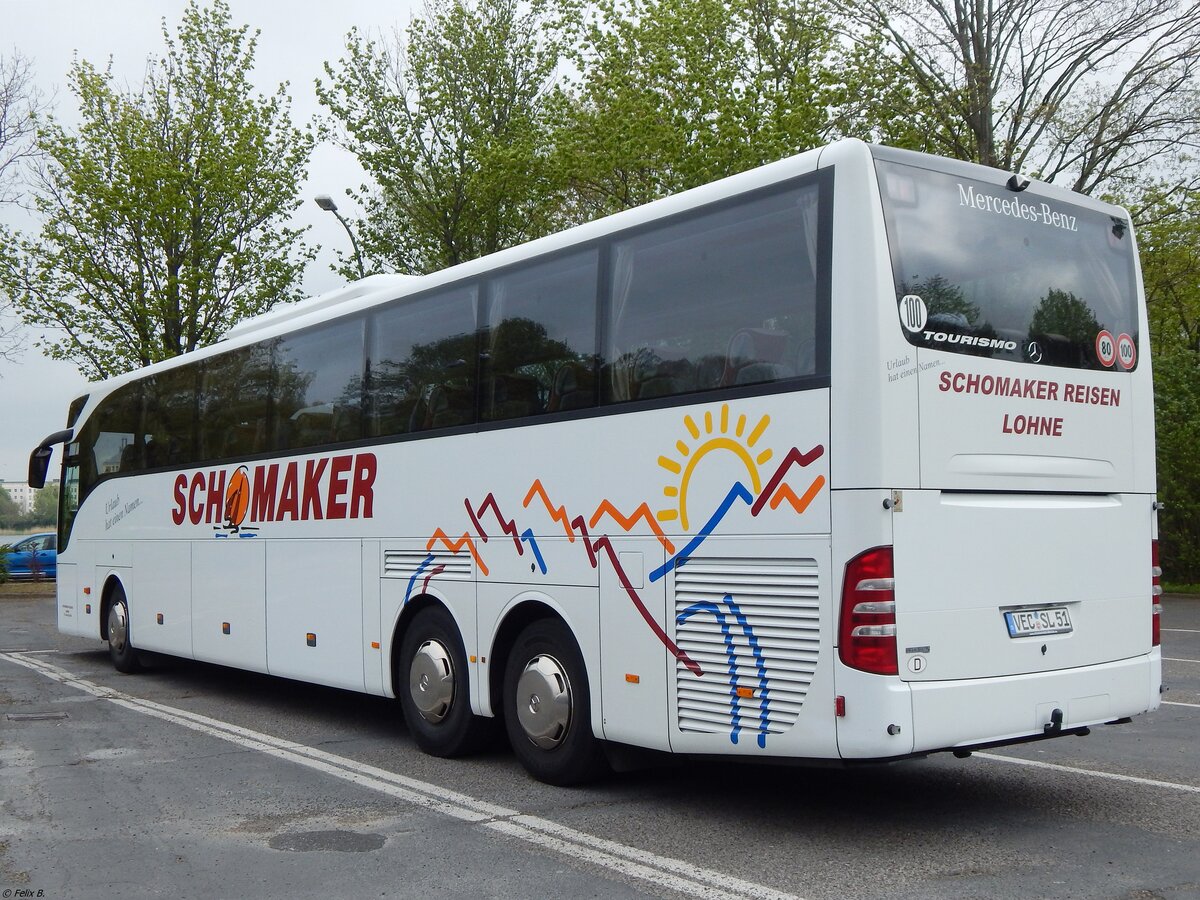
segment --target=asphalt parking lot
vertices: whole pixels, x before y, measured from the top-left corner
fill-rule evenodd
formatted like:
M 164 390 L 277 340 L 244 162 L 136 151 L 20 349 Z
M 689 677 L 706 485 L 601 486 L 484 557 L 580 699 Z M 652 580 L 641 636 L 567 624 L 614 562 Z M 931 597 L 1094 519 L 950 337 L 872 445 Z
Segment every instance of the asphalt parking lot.
M 621 774 L 595 786 L 567 791 L 532 782 L 502 748 L 462 762 L 432 759 L 415 750 L 393 702 L 180 660 L 160 659 L 144 674 L 123 677 L 112 670 L 103 644 L 61 636 L 54 630 L 52 597 L 0 595 L 0 887 L 5 898 L 32 897 L 687 897 L 916 898 L 1091 897 L 1140 899 L 1200 897 L 1200 599 L 1168 596 L 1164 616 L 1164 705 L 1129 725 L 1096 728 L 1091 735 L 978 753 L 964 761 L 945 755 L 883 767 L 853 770 L 741 766 L 680 760 L 664 768 Z

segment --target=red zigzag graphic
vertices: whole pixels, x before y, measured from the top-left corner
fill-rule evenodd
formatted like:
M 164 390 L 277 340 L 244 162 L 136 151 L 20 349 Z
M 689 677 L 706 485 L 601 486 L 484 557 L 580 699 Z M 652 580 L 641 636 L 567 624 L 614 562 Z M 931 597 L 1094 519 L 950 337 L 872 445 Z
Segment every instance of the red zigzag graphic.
M 779 486 L 787 472 L 794 464 L 805 468 L 824 454 L 824 445 L 816 445 L 813 449 L 803 454 L 796 448 L 792 448 L 783 459 L 779 466 L 757 498 L 751 508 L 752 515 L 758 516 L 762 509 L 769 501 L 772 495 Z
M 464 504 L 481 540 L 486 543 L 489 539 L 478 518 L 490 507 L 503 531 L 513 539 L 518 555 L 523 555 L 523 548 L 517 527 L 514 519 L 506 519 L 501 512 L 493 493 L 489 492 L 477 510 L 473 509 L 469 500 L 464 498 Z

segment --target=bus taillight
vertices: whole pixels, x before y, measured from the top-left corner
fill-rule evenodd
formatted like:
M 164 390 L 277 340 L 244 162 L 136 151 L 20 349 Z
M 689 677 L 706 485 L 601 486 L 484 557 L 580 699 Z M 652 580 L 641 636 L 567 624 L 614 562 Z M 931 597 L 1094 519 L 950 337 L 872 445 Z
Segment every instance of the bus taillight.
M 1161 584 L 1162 570 L 1160 564 L 1158 540 L 1152 540 L 1152 568 L 1151 572 L 1152 594 L 1151 598 L 1152 604 L 1152 646 L 1160 646 L 1162 604 L 1161 599 L 1163 591 Z
M 875 674 L 898 675 L 894 581 L 893 548 L 886 546 L 864 551 L 847 564 L 842 596 L 839 631 L 839 655 L 844 665 Z

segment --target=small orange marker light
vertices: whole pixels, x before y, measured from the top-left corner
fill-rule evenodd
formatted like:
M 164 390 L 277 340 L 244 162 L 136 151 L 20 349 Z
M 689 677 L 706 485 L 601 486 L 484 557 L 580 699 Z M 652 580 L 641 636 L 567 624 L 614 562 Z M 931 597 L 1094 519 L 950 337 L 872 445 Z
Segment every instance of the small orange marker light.
M 380 649 L 381 646 L 379 642 L 373 641 L 372 640 L 371 645 L 372 649 L 376 649 L 376 650 Z
M 748 699 L 753 698 L 754 694 L 753 689 L 745 687 L 736 687 L 736 693 L 739 698 Z
M 316 633 L 306 633 L 306 640 L 308 647 L 316 647 Z
M 225 635 L 229 635 L 231 632 L 231 627 L 229 622 L 222 622 L 222 633 Z
M 473 664 L 477 662 L 477 656 L 472 654 L 469 658 L 469 662 Z
M 640 684 L 640 675 L 627 673 L 625 676 L 626 683 L 636 684 Z
M 162 613 L 158 613 L 156 617 L 157 624 L 160 625 L 164 624 L 164 616 Z
M 89 587 L 84 587 L 83 589 L 83 593 L 85 596 L 91 594 L 91 588 Z

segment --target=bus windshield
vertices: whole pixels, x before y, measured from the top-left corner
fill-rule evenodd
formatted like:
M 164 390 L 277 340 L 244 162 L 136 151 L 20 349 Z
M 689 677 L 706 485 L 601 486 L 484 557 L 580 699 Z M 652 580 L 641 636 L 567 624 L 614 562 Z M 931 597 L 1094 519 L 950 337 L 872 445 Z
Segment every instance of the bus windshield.
M 877 159 L 877 166 L 901 323 L 909 342 L 916 346 L 1030 363 L 1088 369 L 1130 370 L 1136 366 L 1138 334 L 1134 258 L 1129 222 L 1102 212 L 956 175 Z

